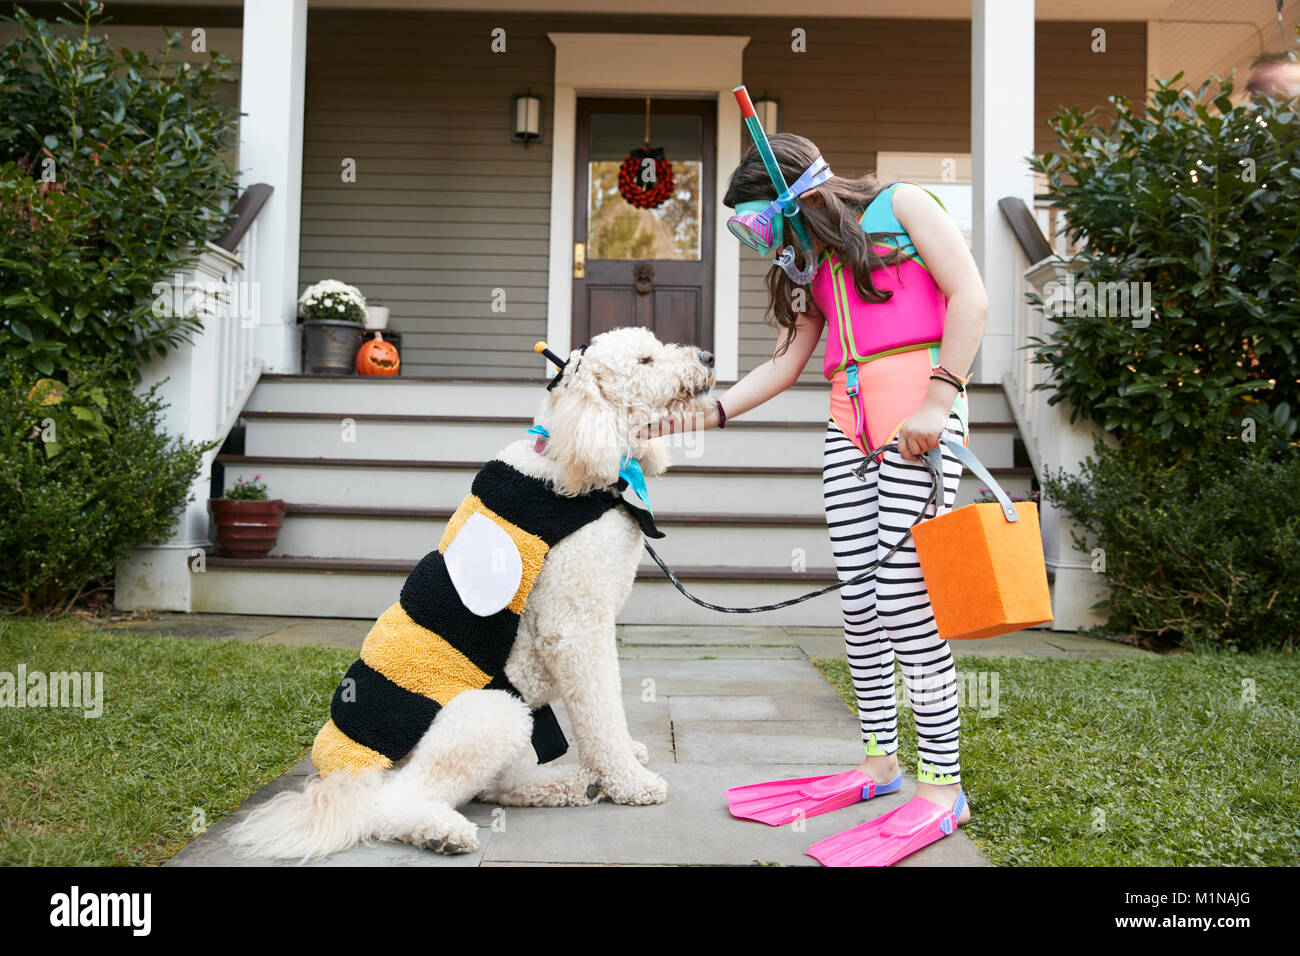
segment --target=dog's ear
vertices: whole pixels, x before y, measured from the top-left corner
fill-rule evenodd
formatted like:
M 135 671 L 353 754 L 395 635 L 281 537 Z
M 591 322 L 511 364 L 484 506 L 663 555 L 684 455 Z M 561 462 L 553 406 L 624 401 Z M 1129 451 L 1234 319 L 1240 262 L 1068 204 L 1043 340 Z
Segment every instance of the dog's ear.
M 565 375 L 550 397 L 548 453 L 561 471 L 554 490 L 563 495 L 581 495 L 617 481 L 620 464 L 628 449 L 620 430 L 616 411 L 599 391 L 594 369 L 580 359 Z

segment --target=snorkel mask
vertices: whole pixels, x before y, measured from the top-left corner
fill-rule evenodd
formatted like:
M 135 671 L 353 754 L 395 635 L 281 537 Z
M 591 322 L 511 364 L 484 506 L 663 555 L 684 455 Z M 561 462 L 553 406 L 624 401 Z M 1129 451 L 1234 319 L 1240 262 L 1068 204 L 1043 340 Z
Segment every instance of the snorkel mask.
M 738 203 L 735 214 L 728 219 L 728 227 L 732 234 L 766 258 L 774 249 L 783 249 L 774 262 L 796 283 L 802 285 L 810 283 L 817 270 L 815 249 L 796 200 L 797 196 L 823 183 L 833 175 L 827 162 L 820 156 L 805 170 L 792 186 L 788 187 L 746 90 L 743 85 L 732 90 L 751 136 L 778 196 L 771 203 L 760 200 Z M 788 218 L 791 230 L 805 263 L 803 271 L 796 266 L 794 246 L 782 247 L 783 223 Z

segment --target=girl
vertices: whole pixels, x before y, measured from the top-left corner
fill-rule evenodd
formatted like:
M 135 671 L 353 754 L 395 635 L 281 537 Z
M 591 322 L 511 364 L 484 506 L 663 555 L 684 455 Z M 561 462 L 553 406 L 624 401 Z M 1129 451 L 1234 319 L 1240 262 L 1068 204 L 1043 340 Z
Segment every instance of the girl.
M 965 379 L 983 335 L 989 304 L 975 263 L 957 226 L 929 192 L 910 183 L 881 188 L 873 175 L 851 180 L 832 175 L 797 199 L 816 251 L 816 273 L 808 286 L 799 286 L 779 267 L 768 272 L 769 306 L 780 329 L 773 357 L 741 378 L 700 421 L 663 423 L 652 435 L 681 429 L 718 427 L 769 400 L 796 381 L 829 324 L 824 374 L 832 384 L 823 461 L 824 502 L 839 580 L 857 578 L 904 538 L 928 498 L 932 479 L 918 456 L 940 445 L 941 436 L 968 442 Z M 960 786 L 959 731 L 955 667 L 946 641 L 939 637 L 914 547 L 907 543 L 867 580 L 840 589 L 846 649 L 856 693 L 866 756 L 856 769 L 791 788 L 785 781 L 732 790 L 733 813 L 783 823 L 735 809 L 747 799 L 807 816 L 849 803 L 901 787 L 894 685 L 894 662 L 899 661 L 915 719 L 919 754 L 917 798 L 890 814 L 896 827 L 881 826 L 884 818 L 838 836 L 839 846 L 809 850 L 827 863 L 891 863 L 970 819 Z M 758 209 L 777 196 L 757 150 L 751 147 L 731 178 L 724 205 Z M 793 134 L 775 134 L 768 141 L 787 183 L 795 183 L 821 159 L 811 141 Z M 944 505 L 953 508 L 961 469 L 952 453 L 944 449 Z M 866 452 L 893 441 L 899 447 L 868 467 L 865 481 L 853 474 Z M 923 832 L 924 841 L 886 838 L 908 828 Z M 797 256 L 793 273 L 814 266 Z M 780 247 L 781 222 L 773 220 L 772 230 Z

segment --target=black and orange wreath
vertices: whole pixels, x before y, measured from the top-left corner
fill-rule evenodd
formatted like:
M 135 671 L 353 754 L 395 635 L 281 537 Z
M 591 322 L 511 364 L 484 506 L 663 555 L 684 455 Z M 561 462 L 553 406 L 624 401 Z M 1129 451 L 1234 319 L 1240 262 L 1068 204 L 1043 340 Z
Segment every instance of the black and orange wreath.
M 665 159 L 663 148 L 637 148 L 630 152 L 621 165 L 619 173 L 619 192 L 628 203 L 639 208 L 649 209 L 658 207 L 671 197 L 674 186 L 674 179 L 670 162 Z

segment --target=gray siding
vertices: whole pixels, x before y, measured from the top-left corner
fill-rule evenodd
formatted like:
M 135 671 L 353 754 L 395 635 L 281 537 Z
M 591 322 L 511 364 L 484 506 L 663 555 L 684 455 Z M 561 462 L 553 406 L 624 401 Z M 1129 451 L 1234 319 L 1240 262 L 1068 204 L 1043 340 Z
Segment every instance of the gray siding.
M 745 55 L 745 82 L 755 94 L 767 91 L 783 100 L 783 127 L 815 139 L 837 171 L 852 176 L 874 168 L 876 150 L 969 152 L 970 41 L 968 24 L 958 21 L 709 18 L 313 11 L 309 18 L 300 287 L 330 276 L 354 283 L 392 309 L 392 327 L 402 333 L 405 370 L 417 375 L 536 375 L 537 363 L 530 346 L 545 333 L 554 57 L 547 31 L 741 34 L 752 38 Z M 1085 106 L 1103 103 L 1107 92 L 1143 95 L 1145 25 L 1109 24 L 1109 54 L 1089 52 L 1091 24 L 1038 23 L 1037 58 L 1038 149 L 1051 147 L 1043 120 L 1066 96 Z M 777 335 L 766 324 L 762 262 L 746 250 L 742 253 L 740 335 L 742 373 L 768 358 Z M 528 87 L 544 98 L 544 141 L 525 148 L 508 140 L 510 98 Z M 507 54 L 490 53 L 489 32 L 497 26 L 507 29 Z M 790 30 L 796 25 L 808 30 L 807 54 L 790 51 Z M 339 165 L 345 156 L 357 160 L 357 182 L 342 183 Z M 492 289 L 505 290 L 506 312 L 491 311 Z M 804 378 L 820 378 L 820 347 Z M 730 171 L 724 163 L 718 178 L 723 189 Z
M 550 143 L 525 148 L 508 140 L 510 98 L 530 86 L 543 97 L 549 134 L 554 51 L 541 28 L 514 29 L 510 18 L 370 13 L 323 13 L 313 10 L 309 18 L 300 286 L 331 276 L 353 283 L 391 310 L 391 326 L 402 333 L 404 370 L 411 374 L 498 376 L 538 372 L 531 346 L 545 331 L 550 175 Z M 488 49 L 490 29 L 498 24 L 508 29 L 507 53 L 494 55 Z M 340 165 L 345 157 L 357 160 L 356 182 L 342 182 Z M 503 290 L 505 311 L 492 311 L 495 289 Z

